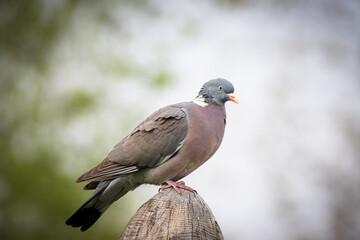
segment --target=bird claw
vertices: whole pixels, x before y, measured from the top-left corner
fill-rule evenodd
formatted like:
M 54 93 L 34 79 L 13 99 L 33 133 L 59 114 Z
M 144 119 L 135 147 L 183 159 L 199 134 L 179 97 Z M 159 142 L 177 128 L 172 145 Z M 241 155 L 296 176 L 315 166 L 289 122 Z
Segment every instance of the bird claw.
M 165 183 L 168 185 L 163 186 L 158 190 L 159 192 L 166 189 L 171 188 L 172 188 L 179 194 L 181 194 L 180 190 L 177 188 L 181 188 L 187 190 L 191 192 L 193 192 L 197 193 L 196 190 L 193 189 L 187 186 L 186 186 L 184 181 L 175 182 L 170 180 L 167 180 Z

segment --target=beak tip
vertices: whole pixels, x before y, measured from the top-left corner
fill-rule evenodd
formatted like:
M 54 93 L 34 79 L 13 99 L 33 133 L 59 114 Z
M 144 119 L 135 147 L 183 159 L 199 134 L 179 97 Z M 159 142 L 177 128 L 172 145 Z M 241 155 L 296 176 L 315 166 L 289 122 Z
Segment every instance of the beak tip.
M 229 97 L 231 101 L 232 101 L 237 104 L 239 104 L 239 100 L 233 95 L 232 94 L 228 94 Z

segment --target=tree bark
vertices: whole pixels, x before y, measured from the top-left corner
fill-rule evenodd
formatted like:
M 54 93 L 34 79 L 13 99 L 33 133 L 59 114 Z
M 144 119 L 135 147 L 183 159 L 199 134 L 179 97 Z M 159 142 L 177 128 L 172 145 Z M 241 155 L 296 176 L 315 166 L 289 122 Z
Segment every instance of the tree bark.
M 125 228 L 119 240 L 138 239 L 202 239 L 206 240 L 213 239 L 223 239 L 223 235 L 217 222 L 210 209 L 201 197 L 195 192 L 191 192 L 180 188 L 181 194 L 172 189 L 165 189 L 157 194 L 141 206 Z

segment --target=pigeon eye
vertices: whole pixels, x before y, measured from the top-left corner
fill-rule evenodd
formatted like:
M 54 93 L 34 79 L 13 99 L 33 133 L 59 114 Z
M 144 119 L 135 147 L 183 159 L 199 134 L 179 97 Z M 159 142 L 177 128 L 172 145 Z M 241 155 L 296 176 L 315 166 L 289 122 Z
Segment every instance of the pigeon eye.
M 222 88 L 224 87 L 220 86 L 217 88 L 221 91 L 224 89 Z

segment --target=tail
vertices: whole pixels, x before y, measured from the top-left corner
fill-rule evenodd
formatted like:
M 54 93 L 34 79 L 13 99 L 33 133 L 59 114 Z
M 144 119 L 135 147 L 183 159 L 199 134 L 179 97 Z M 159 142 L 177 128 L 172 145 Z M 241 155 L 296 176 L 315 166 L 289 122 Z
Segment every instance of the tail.
M 129 191 L 134 189 L 141 184 L 139 184 L 132 180 L 132 175 L 126 175 L 123 177 L 119 177 L 113 180 L 103 181 L 85 186 L 85 189 L 89 189 L 96 188 L 92 195 L 66 222 L 67 225 L 70 225 L 76 228 L 81 226 L 81 231 L 85 231 L 92 226 L 109 207 L 113 202 L 117 200 L 121 197 L 125 195 Z
M 99 219 L 102 214 L 106 211 L 107 207 L 102 209 L 98 209 L 95 207 L 97 202 L 99 201 L 99 197 L 104 191 L 108 186 L 110 183 L 110 181 L 102 182 L 100 182 L 98 186 L 89 199 L 66 221 L 66 224 L 76 228 L 81 226 L 81 231 L 85 231 L 89 228 Z M 109 205 L 110 206 L 111 202 Z

